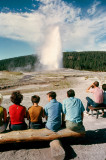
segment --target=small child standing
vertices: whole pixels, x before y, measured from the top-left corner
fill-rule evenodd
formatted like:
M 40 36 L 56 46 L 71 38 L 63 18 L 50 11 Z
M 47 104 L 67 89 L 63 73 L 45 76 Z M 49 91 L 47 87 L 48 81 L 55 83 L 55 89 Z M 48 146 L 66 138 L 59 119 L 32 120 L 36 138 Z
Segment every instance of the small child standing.
M 44 118 L 44 112 L 43 107 L 39 106 L 38 104 L 40 100 L 40 97 L 36 95 L 35 95 L 31 97 L 31 100 L 33 104 L 33 106 L 31 106 L 28 110 L 28 114 L 29 124 L 29 128 L 34 129 L 39 129 L 43 127 L 42 118 L 43 116 Z
M 3 97 L 0 93 L 0 133 L 5 131 L 7 127 L 8 124 L 7 119 L 7 112 L 5 108 L 1 106 L 2 101 L 3 99 Z

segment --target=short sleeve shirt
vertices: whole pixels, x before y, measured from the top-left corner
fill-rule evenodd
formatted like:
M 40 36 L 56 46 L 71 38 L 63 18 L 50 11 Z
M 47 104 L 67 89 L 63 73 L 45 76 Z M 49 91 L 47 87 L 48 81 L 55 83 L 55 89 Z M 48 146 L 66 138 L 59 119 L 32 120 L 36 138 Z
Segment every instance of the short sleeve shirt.
M 63 112 L 65 115 L 66 120 L 68 120 L 72 122 L 77 123 L 82 122 L 82 116 L 81 116 L 84 111 L 85 110 L 83 105 L 80 99 L 74 97 L 70 97 L 66 99 L 63 101 L 63 107 L 62 105 L 63 109 Z
M 45 113 L 45 114 L 48 118 L 47 119 L 47 123 L 46 124 L 47 128 L 53 131 L 58 131 L 56 130 L 60 129 L 61 125 L 61 118 L 62 108 L 62 104 L 55 99 L 52 99 L 45 107 L 44 109 Z

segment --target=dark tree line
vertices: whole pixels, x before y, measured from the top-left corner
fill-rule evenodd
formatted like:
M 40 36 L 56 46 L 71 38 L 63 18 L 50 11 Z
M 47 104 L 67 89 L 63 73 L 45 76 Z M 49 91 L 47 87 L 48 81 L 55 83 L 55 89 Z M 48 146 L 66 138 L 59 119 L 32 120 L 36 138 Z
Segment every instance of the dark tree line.
M 87 51 L 85 52 L 64 52 L 63 55 L 63 64 L 64 68 L 69 68 L 81 70 L 99 71 L 106 71 L 106 52 L 104 51 Z
M 106 52 L 104 51 L 87 51 L 85 52 L 64 52 L 63 55 L 63 67 L 65 68 L 69 68 L 81 70 L 99 71 L 106 71 Z M 28 71 L 32 71 L 36 69 L 36 66 L 40 65 L 38 57 L 34 55 L 27 55 L 29 56 L 24 56 L 13 58 L 8 59 L 0 60 L 0 71 L 6 70 L 9 71 L 15 71 L 19 69 L 19 70 Z
M 33 55 L 27 55 L 29 56 L 24 56 L 13 58 L 8 59 L 0 60 L 0 71 L 5 70 L 9 71 L 20 70 L 24 70 L 25 72 L 25 70 L 29 71 L 33 71 L 35 69 L 35 65 L 37 62 L 38 61 L 37 56 Z

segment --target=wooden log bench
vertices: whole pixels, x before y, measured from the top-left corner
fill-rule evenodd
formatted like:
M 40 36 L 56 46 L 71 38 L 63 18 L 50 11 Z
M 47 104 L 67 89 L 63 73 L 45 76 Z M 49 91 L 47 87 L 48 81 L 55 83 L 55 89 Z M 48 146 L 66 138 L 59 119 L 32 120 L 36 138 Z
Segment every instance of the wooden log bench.
M 76 137 L 74 138 L 80 137 L 78 138 L 83 137 L 85 137 L 85 131 L 83 131 L 75 132 L 68 129 L 62 129 L 57 132 L 54 132 L 45 128 L 43 129 L 32 129 L 17 131 L 13 131 L 6 133 L 0 133 L 0 144 L 13 143 L 26 142 L 43 141 L 51 141 L 50 143 L 51 153 L 52 159 L 59 160 L 63 160 L 65 156 L 65 152 L 61 144 L 60 139 L 66 137 Z
M 88 107 L 91 111 L 93 117 L 93 111 L 96 111 L 96 118 L 98 119 L 99 114 L 99 110 L 106 109 L 106 106 L 103 106 L 97 107 L 90 106 Z

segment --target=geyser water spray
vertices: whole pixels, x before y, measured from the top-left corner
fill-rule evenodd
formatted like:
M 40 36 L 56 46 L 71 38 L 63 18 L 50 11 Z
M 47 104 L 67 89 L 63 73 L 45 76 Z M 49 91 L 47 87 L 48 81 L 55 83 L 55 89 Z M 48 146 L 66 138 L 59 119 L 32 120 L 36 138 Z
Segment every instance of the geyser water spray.
M 50 28 L 49 32 L 46 36 L 45 42 L 43 47 L 42 48 L 40 58 L 40 62 L 43 68 L 43 69 L 48 70 L 53 70 L 58 69 L 62 67 L 62 52 L 61 41 L 59 27 L 57 26 L 53 26 L 55 27 Z

